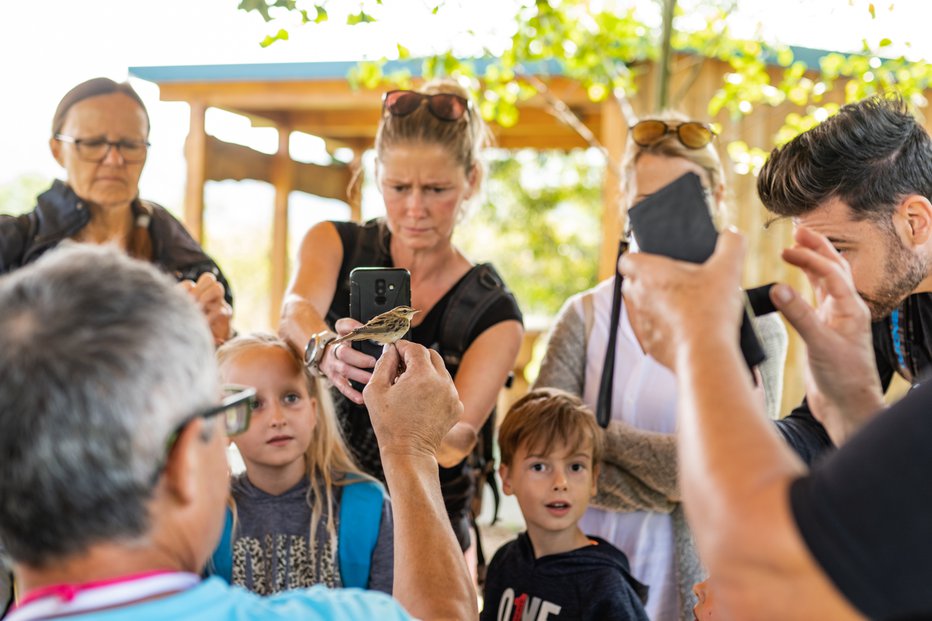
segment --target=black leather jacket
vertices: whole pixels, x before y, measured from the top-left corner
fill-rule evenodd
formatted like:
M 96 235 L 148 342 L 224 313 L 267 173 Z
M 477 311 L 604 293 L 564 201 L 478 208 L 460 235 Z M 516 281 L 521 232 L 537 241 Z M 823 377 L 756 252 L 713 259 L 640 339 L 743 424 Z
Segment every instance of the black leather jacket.
M 38 197 L 37 205 L 33 211 L 19 216 L 0 215 L 0 274 L 10 272 L 34 261 L 65 239 L 72 237 L 89 223 L 90 213 L 84 203 L 65 182 L 56 180 L 51 188 Z M 212 272 L 225 289 L 227 302 L 231 304 L 233 300 L 229 284 L 216 264 L 173 216 L 162 207 L 154 203 L 146 202 L 151 209 L 149 231 L 153 247 L 153 263 L 180 279 L 196 280 L 203 272 Z

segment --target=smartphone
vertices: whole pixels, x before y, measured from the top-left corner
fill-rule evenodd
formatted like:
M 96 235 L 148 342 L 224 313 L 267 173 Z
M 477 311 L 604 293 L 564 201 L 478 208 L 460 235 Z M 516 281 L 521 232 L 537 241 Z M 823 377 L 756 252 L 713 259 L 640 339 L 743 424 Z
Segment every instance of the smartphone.
M 411 306 L 410 275 L 406 269 L 396 268 L 357 267 L 350 272 L 350 303 L 349 316 L 363 323 L 382 313 L 401 305 Z M 371 341 L 353 341 L 352 347 L 377 359 L 382 354 L 382 346 Z M 360 391 L 362 386 L 353 382 L 355 388 Z
M 633 233 L 638 246 L 643 251 L 697 264 L 706 261 L 714 251 L 718 234 L 711 217 L 706 191 L 696 173 L 686 173 L 629 209 L 629 216 Z M 751 320 L 745 295 L 745 309 L 740 332 L 740 345 L 746 362 L 751 369 L 765 360 L 766 355 Z

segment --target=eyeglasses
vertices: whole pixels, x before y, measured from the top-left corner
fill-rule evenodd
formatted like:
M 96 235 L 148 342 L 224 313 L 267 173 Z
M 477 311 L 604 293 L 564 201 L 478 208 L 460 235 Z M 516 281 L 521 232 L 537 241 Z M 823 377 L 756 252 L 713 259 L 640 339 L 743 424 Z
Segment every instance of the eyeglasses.
M 406 90 L 393 90 L 384 94 L 382 99 L 383 105 L 383 115 L 386 110 L 393 116 L 400 117 L 409 115 L 419 108 L 425 100 L 432 115 L 441 120 L 451 122 L 460 120 L 471 108 L 471 102 L 466 98 L 450 93 L 427 94 Z
M 636 123 L 628 129 L 635 144 L 644 147 L 652 145 L 670 133 L 674 133 L 681 144 L 690 149 L 700 149 L 710 144 L 716 133 L 709 125 L 694 121 L 675 123 L 670 123 L 660 120 L 646 120 Z
M 80 139 L 62 134 L 56 134 L 54 139 L 67 143 L 73 144 L 80 158 L 85 161 L 99 163 L 107 156 L 111 148 L 116 148 L 126 163 L 137 163 L 145 160 L 149 143 L 145 141 L 122 140 L 116 141 L 109 141 L 103 138 L 94 138 Z

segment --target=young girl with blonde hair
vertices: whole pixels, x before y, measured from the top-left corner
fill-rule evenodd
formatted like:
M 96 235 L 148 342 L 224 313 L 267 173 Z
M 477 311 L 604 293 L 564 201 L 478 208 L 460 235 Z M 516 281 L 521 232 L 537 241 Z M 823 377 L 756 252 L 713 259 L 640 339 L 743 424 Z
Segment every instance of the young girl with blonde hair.
M 245 472 L 232 478 L 231 507 L 221 541 L 207 570 L 261 595 L 318 584 L 330 587 L 363 587 L 391 593 L 393 574 L 393 543 L 390 505 L 381 485 L 360 471 L 349 455 L 327 397 L 308 374 L 298 355 L 282 340 L 266 333 L 234 337 L 216 352 L 223 383 L 251 386 L 257 390 L 248 430 L 232 438 L 245 464 Z

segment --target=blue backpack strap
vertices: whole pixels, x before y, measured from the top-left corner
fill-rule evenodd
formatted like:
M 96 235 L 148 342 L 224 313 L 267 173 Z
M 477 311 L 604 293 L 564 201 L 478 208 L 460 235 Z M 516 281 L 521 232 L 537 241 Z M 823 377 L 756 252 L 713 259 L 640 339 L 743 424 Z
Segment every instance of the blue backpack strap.
M 384 488 L 376 481 L 360 480 L 344 486 L 341 495 L 338 540 L 338 554 L 340 570 L 343 586 L 347 588 L 368 588 L 372 555 L 377 542 L 381 523 L 383 503 L 385 497 Z
M 218 545 L 210 559 L 205 570 L 206 574 L 222 578 L 228 583 L 232 584 L 232 542 L 233 516 L 231 508 L 227 507 L 225 514 L 224 528 Z

